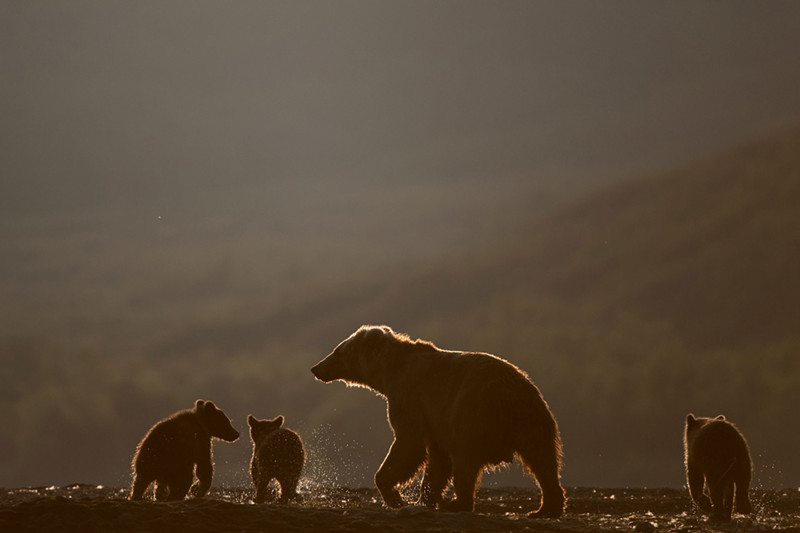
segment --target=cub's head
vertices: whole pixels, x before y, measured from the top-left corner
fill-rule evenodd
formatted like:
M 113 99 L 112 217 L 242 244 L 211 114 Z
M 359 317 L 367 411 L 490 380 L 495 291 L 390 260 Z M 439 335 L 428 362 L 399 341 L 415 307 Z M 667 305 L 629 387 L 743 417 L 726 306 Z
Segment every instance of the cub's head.
M 198 399 L 195 404 L 195 411 L 211 436 L 229 442 L 233 442 L 237 440 L 239 436 L 239 432 L 233 427 L 231 421 L 223 411 L 217 408 L 213 402 Z
M 337 346 L 331 353 L 310 370 L 317 379 L 326 383 L 336 380 L 341 380 L 351 385 L 375 386 L 372 382 L 373 377 L 374 361 L 381 353 L 389 342 L 399 338 L 388 326 L 368 326 L 364 325 Z
M 253 442 L 256 443 L 263 439 L 282 426 L 285 418 L 281 415 L 271 420 L 259 420 L 252 415 L 248 415 L 247 420 L 250 430 L 250 435 Z
M 691 435 L 698 429 L 702 427 L 711 422 L 718 421 L 725 421 L 726 419 L 724 415 L 719 415 L 715 418 L 700 417 L 696 417 L 692 413 L 688 414 L 686 419 L 685 434 L 687 437 Z

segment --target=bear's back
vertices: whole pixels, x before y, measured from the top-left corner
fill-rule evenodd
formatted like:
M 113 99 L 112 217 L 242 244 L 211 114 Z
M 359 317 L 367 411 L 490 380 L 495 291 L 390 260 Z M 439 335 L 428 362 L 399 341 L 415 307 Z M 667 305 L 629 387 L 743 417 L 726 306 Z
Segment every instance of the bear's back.
M 268 434 L 258 443 L 256 452 L 259 459 L 262 463 L 267 463 L 263 466 L 284 464 L 294 466 L 303 466 L 305 458 L 305 451 L 302 441 L 297 433 L 289 429 L 284 428 L 280 428 Z
M 136 460 L 137 464 L 148 463 L 166 464 L 173 463 L 193 462 L 196 460 L 194 452 L 197 448 L 196 443 L 200 435 L 201 426 L 193 410 L 184 410 L 158 422 L 150 429 L 141 442 L 137 451 Z
M 495 411 L 513 416 L 518 416 L 517 410 L 537 409 L 544 404 L 540 391 L 526 373 L 510 362 L 494 355 L 480 352 L 443 352 L 437 374 L 428 373 L 431 385 L 440 390 L 431 391 L 435 396 L 445 391 L 454 405 L 465 401 L 458 397 L 467 397 L 464 407 L 470 410 L 477 409 L 481 412 Z M 425 383 L 422 376 L 420 383 Z
M 416 359 L 411 366 L 416 374 L 421 377 L 427 376 L 442 379 L 453 379 L 460 382 L 467 379 L 502 381 L 511 386 L 521 386 L 525 387 L 533 384 L 527 374 L 509 361 L 491 354 L 480 352 L 463 352 L 439 350 L 435 351 L 425 350 L 415 355 Z
M 693 429 L 688 436 L 690 459 L 711 468 L 719 467 L 726 469 L 734 462 L 749 465 L 750 461 L 749 448 L 743 436 L 735 426 L 726 420 L 712 419 Z

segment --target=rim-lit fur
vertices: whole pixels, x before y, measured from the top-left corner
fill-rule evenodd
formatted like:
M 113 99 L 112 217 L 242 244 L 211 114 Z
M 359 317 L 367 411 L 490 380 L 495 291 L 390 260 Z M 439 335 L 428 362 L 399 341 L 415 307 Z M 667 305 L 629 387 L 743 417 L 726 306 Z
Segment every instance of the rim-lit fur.
M 537 481 L 543 492 L 542 505 L 536 516 L 558 517 L 564 512 L 565 496 L 559 480 L 562 457 L 562 448 L 556 421 L 539 391 L 524 372 L 509 362 L 490 354 L 441 350 L 432 343 L 395 333 L 389 326 L 363 326 L 339 344 L 325 359 L 312 368 L 313 375 L 325 382 L 340 380 L 350 385 L 367 387 L 384 396 L 388 403 L 389 422 L 395 434 L 395 441 L 374 479 L 387 505 L 395 507 L 404 504 L 396 488 L 414 478 L 420 468 L 424 466 L 421 502 L 433 507 L 472 511 L 476 486 L 484 470 L 519 458 L 527 470 Z M 443 502 L 442 493 L 451 479 L 456 495 L 454 502 Z
M 138 445 L 132 464 L 134 475 L 130 496 L 131 500 L 141 500 L 151 483 L 156 482 L 156 500 L 182 500 L 190 490 L 195 497 L 202 497 L 208 492 L 213 478 L 212 437 L 232 442 L 238 439 L 239 434 L 223 411 L 217 408 L 213 402 L 198 399 L 193 409 L 181 411 L 155 424 Z M 196 473 L 198 482 L 192 485 Z
M 684 439 L 685 460 L 687 483 L 692 498 L 700 510 L 710 514 L 713 520 L 730 521 L 735 502 L 736 511 L 743 514 L 751 513 L 752 507 L 748 494 L 752 471 L 752 464 L 748 446 L 744 437 L 735 425 L 726 420 L 723 415 L 713 418 L 696 417 L 690 413 L 686 419 Z
M 254 503 L 263 503 L 271 499 L 272 495 L 269 486 L 272 479 L 276 480 L 280 487 L 280 495 L 279 502 L 284 503 L 298 498 L 297 487 L 305 461 L 305 450 L 300 436 L 292 430 L 282 427 L 285 418 L 281 415 L 271 420 L 260 420 L 249 414 L 247 419 L 253 444 L 253 451 L 251 461 L 251 475 L 255 488 Z

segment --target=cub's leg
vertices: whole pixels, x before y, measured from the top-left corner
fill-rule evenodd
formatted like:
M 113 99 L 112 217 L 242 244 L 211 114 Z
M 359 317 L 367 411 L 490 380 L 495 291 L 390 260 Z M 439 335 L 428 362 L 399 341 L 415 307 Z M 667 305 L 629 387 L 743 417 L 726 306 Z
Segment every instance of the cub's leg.
M 277 479 L 280 486 L 281 494 L 279 501 L 281 503 L 286 503 L 289 501 L 298 499 L 297 486 L 299 482 L 299 478 L 295 476 L 288 476 Z
M 149 486 L 154 480 L 154 478 L 139 475 L 135 475 L 134 479 L 129 496 L 131 500 L 142 500 L 145 492 L 146 492 Z
M 709 490 L 712 506 L 711 519 L 719 521 L 729 521 L 731 517 L 731 510 L 732 494 L 728 491 L 732 491 L 732 486 L 725 482 L 717 482 L 709 485 Z
M 737 512 L 743 514 L 748 514 L 752 512 L 752 505 L 749 496 L 749 488 L 751 477 L 751 472 L 749 467 L 742 469 L 735 483 L 735 507 Z
M 709 513 L 712 511 L 712 503 L 708 496 L 704 492 L 705 477 L 702 471 L 690 463 L 687 468 L 687 479 L 690 495 L 698 507 L 703 511 Z
M 260 476 L 255 484 L 256 489 L 253 501 L 259 504 L 264 503 L 271 500 L 273 496 L 269 486 L 271 479 L 266 479 L 266 476 Z
M 174 501 L 183 500 L 188 493 L 192 485 L 193 475 L 191 471 L 189 471 L 174 479 L 170 479 L 168 483 L 159 483 L 159 488 L 165 485 L 168 489 L 166 497 L 162 498 L 168 501 Z

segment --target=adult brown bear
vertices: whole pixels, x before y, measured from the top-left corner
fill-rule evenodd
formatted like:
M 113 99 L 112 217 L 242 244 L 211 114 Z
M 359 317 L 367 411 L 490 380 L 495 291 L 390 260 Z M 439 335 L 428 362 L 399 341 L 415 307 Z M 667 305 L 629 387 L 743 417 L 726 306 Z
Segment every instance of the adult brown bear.
M 739 513 L 746 514 L 751 513 L 752 507 L 748 493 L 752 470 L 752 464 L 748 446 L 745 439 L 738 429 L 722 415 L 712 418 L 696 417 L 692 414 L 687 414 L 684 438 L 686 474 L 690 495 L 700 509 L 711 514 L 713 520 L 730 521 L 735 499 L 736 509 Z M 704 485 L 708 486 L 709 496 L 704 491 Z
M 387 505 L 394 508 L 402 506 L 404 502 L 397 488 L 412 480 L 424 464 L 420 503 L 449 510 L 473 510 L 477 483 L 486 468 L 512 461 L 516 455 L 539 484 L 542 492 L 541 507 L 532 515 L 543 517 L 558 517 L 563 514 L 566 500 L 560 481 L 562 450 L 557 423 L 538 389 L 522 371 L 507 361 L 489 354 L 441 350 L 429 342 L 398 334 L 386 326 L 363 326 L 335 348 L 333 352 L 311 369 L 316 378 L 324 382 L 341 380 L 349 384 L 365 386 L 384 396 L 388 405 L 388 418 L 395 436 L 389 452 L 375 476 L 375 483 Z M 456 499 L 444 503 L 442 495 L 451 479 Z

